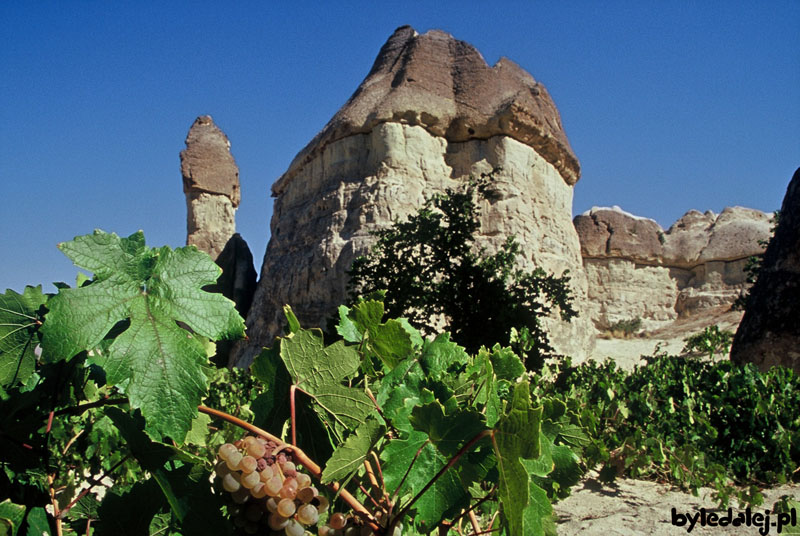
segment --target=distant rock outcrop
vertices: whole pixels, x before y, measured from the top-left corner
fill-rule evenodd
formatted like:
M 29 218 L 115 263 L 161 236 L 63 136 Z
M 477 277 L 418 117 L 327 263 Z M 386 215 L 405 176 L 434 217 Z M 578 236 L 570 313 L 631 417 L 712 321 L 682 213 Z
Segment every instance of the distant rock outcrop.
M 790 182 L 781 208 L 779 225 L 765 253 L 757 280 L 751 290 L 744 316 L 736 333 L 731 350 L 731 360 L 738 363 L 753 362 L 763 371 L 777 365 L 789 367 L 800 373 L 800 169 L 798 169 Z
M 199 116 L 190 129 L 186 139 L 186 149 L 180 152 L 184 191 L 187 202 L 187 245 L 193 245 L 210 254 L 215 260 L 235 232 L 235 211 L 240 201 L 239 170 L 230 152 L 230 143 L 227 137 L 214 123 L 210 116 Z
M 495 198 L 483 204 L 479 244 L 492 253 L 513 233 L 522 247 L 521 267 L 530 269 L 535 265 L 557 274 L 569 269 L 578 310 L 582 311 L 586 297 L 586 281 L 582 271 L 578 237 L 571 223 L 572 187 L 579 178 L 579 166 L 564 133 L 556 107 L 544 87 L 513 62 L 503 58 L 491 68 L 474 47 L 436 29 L 420 36 L 410 27 L 400 27 L 383 46 L 369 74 L 346 104 L 295 159 L 271 189 L 275 200 L 270 239 L 253 305 L 247 320 L 249 341 L 239 345 L 235 360 L 245 366 L 263 346 L 270 345 L 283 324 L 282 306 L 288 302 L 305 325 L 318 326 L 346 299 L 347 272 L 356 256 L 366 253 L 375 240 L 370 233 L 414 213 L 430 195 L 461 184 L 468 176 L 503 168 L 495 177 Z M 549 319 L 554 347 L 581 359 L 592 345 L 593 328 L 586 317 L 567 323 Z
M 617 322 L 640 317 L 646 327 L 657 327 L 678 317 L 694 314 L 702 310 L 733 303 L 747 285 L 744 268 L 750 256 L 764 253 L 759 241 L 769 239 L 771 216 L 759 211 L 740 207 L 727 207 L 718 216 L 711 212 L 689 211 L 665 232 L 655 221 L 626 213 L 618 208 L 596 208 L 573 219 L 580 239 L 583 261 L 589 284 L 588 292 L 592 319 L 599 329 L 605 329 Z

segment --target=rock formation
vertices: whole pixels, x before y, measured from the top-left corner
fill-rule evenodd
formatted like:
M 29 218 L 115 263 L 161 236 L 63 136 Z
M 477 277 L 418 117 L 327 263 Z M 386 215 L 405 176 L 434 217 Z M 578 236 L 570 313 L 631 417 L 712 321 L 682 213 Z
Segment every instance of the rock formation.
M 798 169 L 790 182 L 781 208 L 779 225 L 765 253 L 757 280 L 752 289 L 746 307 L 745 314 L 736 333 L 731 351 L 731 359 L 738 363 L 753 362 L 763 371 L 775 365 L 780 365 L 793 368 L 795 372 L 800 373 L 800 169 Z
M 591 317 L 598 329 L 605 329 L 619 321 L 640 317 L 645 327 L 652 328 L 676 319 L 680 315 L 692 315 L 704 309 L 733 303 L 747 284 L 744 268 L 750 256 L 764 253 L 759 241 L 769 239 L 771 216 L 759 211 L 740 207 L 727 207 L 718 215 L 690 210 L 665 232 L 655 221 L 626 213 L 618 208 L 595 208 L 574 219 L 574 225 L 579 235 L 584 266 L 588 280 Z
M 196 245 L 198 249 L 209 253 L 215 260 L 235 232 L 235 211 L 240 201 L 239 170 L 230 152 L 230 143 L 227 137 L 214 123 L 210 116 L 199 116 L 190 129 L 186 139 L 186 149 L 180 152 L 184 191 L 187 202 L 187 245 Z
M 496 198 L 483 204 L 479 244 L 493 253 L 508 235 L 515 234 L 525 253 L 520 265 L 528 270 L 536 265 L 559 275 L 568 268 L 579 312 L 584 308 L 586 290 L 577 235 L 571 223 L 572 189 L 580 174 L 579 166 L 564 133 L 556 107 L 544 87 L 513 62 L 503 58 L 490 68 L 475 48 L 437 29 L 421 35 L 408 26 L 397 29 L 381 50 L 369 74 L 349 100 L 298 156 L 271 189 L 275 200 L 270 239 L 254 301 L 247 321 L 249 341 L 238 346 L 234 360 L 245 366 L 262 347 L 270 345 L 283 325 L 282 305 L 290 303 L 304 325 L 319 326 L 346 297 L 347 271 L 356 256 L 366 253 L 375 240 L 369 233 L 414 213 L 428 196 L 459 184 L 470 176 L 502 168 L 496 175 Z M 592 346 L 593 328 L 586 317 L 567 323 L 552 319 L 552 341 L 557 350 L 582 358 Z

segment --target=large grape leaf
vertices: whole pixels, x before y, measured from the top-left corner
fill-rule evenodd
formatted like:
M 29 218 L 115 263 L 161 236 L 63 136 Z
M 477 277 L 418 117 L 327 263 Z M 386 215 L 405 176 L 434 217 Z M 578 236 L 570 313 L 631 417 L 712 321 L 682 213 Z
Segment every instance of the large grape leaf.
M 38 342 L 36 334 L 40 324 L 40 319 L 37 311 L 46 302 L 46 297 L 42 292 L 41 286 L 35 287 L 27 286 L 21 295 L 9 289 L 4 294 L 0 294 L 0 387 L 6 388 L 18 383 L 24 383 L 34 371 L 36 359 L 35 348 Z
M 360 364 L 360 357 L 354 346 L 347 346 L 342 340 L 325 347 L 321 334 L 313 330 L 302 329 L 281 339 L 279 353 L 294 384 L 313 400 L 315 410 L 328 425 L 332 427 L 339 425 L 354 430 L 376 407 L 362 389 L 346 386 L 341 383 L 356 373 Z
M 388 443 L 381 454 L 384 480 L 389 493 L 408 500 L 420 493 L 436 474 L 448 463 L 449 459 L 440 453 L 430 442 L 426 433 L 413 430 L 407 439 L 396 439 Z M 469 505 L 470 496 L 467 487 L 462 483 L 456 470 L 452 468 L 443 473 L 414 504 L 414 522 L 420 524 L 427 533 L 444 518 Z
M 530 482 L 529 475 L 521 460 L 538 458 L 541 452 L 540 439 L 542 407 L 533 408 L 531 404 L 529 383 L 526 381 L 515 384 L 510 407 L 498 422 L 493 437 L 493 442 L 499 476 L 498 497 L 501 503 L 504 523 L 509 535 L 528 534 L 524 529 L 524 525 L 528 523 L 525 512 L 530 500 Z
M 105 351 L 96 355 L 92 360 L 105 369 L 108 383 L 119 386 L 128 396 L 132 408 L 139 408 L 146 419 L 146 430 L 153 437 L 159 439 L 168 436 L 180 443 L 189 430 L 208 381 L 201 368 L 207 361 L 204 345 L 196 334 L 216 340 L 238 338 L 244 336 L 244 324 L 231 301 L 218 294 L 205 293 L 201 288 L 214 283 L 221 272 L 208 255 L 193 247 L 152 249 L 145 246 L 142 231 L 125 238 L 97 230 L 94 234 L 76 237 L 73 241 L 59 244 L 59 248 L 77 265 L 94 273 L 93 283 L 76 289 L 61 289 L 48 303 L 49 312 L 42 327 L 45 356 L 52 360 L 68 359 L 81 351 L 95 349 L 113 327 L 124 320 L 130 324 Z

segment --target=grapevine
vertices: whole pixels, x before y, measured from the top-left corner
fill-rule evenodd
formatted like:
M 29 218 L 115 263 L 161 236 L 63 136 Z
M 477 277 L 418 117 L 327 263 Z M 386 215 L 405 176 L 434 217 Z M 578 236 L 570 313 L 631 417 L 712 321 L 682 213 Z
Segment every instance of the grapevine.
M 564 456 L 555 442 L 556 424 L 543 431 L 546 417 L 532 394 L 524 364 L 514 352 L 498 345 L 469 355 L 445 333 L 426 339 L 404 319 L 386 319 L 379 294 L 339 309 L 338 340 L 328 344 L 319 330 L 303 328 L 288 306 L 285 310 L 290 332 L 255 358 L 246 388 L 229 390 L 225 372 L 209 372 L 216 341 L 242 338 L 245 326 L 230 300 L 202 290 L 217 279 L 221 270 L 196 248 L 149 248 L 140 232 L 125 238 L 98 231 L 58 246 L 93 277 L 79 279 L 75 289 L 62 284 L 54 295 L 33 287 L 0 295 L 0 524 L 12 527 L 11 535 L 33 531 L 39 534 L 266 534 L 335 536 L 458 533 L 543 534 L 551 522 L 551 497 L 545 489 L 566 489 L 580 477 L 577 456 Z M 202 402 L 231 400 L 229 392 L 244 393 L 230 408 L 238 417 Z M 559 485 L 546 486 L 558 468 Z

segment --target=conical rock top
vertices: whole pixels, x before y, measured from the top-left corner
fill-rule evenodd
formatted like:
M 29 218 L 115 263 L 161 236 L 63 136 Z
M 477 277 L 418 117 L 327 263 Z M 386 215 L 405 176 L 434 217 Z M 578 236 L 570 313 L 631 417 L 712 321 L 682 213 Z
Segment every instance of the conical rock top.
M 381 49 L 370 72 L 352 96 L 323 129 L 297 156 L 283 177 L 273 187 L 273 192 L 278 195 L 286 182 L 330 143 L 353 134 L 370 132 L 378 123 L 391 122 L 422 126 L 432 134 L 456 142 L 507 135 L 531 147 L 557 169 L 567 183 L 572 186 L 579 179 L 580 167 L 564 132 L 556 106 L 543 86 L 514 62 L 503 57 L 491 68 L 473 46 L 439 30 L 433 30 L 421 35 L 408 25 L 397 29 Z
M 185 193 L 202 191 L 212 194 L 225 195 L 230 199 L 234 207 L 238 207 L 240 200 L 239 170 L 230 151 L 231 144 L 224 132 L 217 127 L 210 115 L 204 115 L 197 118 L 190 129 L 185 142 L 187 148 L 180 153 L 181 161 L 181 169 Z

